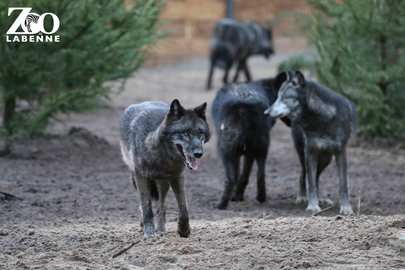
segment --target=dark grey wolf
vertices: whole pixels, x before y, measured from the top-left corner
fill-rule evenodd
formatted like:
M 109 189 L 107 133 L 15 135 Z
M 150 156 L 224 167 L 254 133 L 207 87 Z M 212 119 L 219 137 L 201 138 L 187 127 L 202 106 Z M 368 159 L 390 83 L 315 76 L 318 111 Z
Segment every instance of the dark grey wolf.
M 210 64 L 207 82 L 207 89 L 212 88 L 212 78 L 215 66 L 216 67 L 224 69 L 223 84 L 228 83 L 229 72 L 233 65 L 236 64 L 236 71 L 233 80 L 234 83 L 238 80 L 239 74 L 242 70 L 244 73 L 247 81 L 251 81 L 251 74 L 247 62 L 248 58 L 253 55 L 262 55 L 268 58 L 274 53 L 272 41 L 272 30 L 252 22 L 241 22 L 231 19 L 222 19 L 216 24 L 210 49 Z
M 276 100 L 276 93 L 273 89 L 273 79 L 268 79 L 242 84 L 230 84 L 226 85 L 219 90 L 213 102 L 212 109 L 212 114 L 216 131 L 218 135 L 218 150 L 225 169 L 226 177 L 223 195 L 217 207 L 220 209 L 225 209 L 230 199 L 237 201 L 242 201 L 244 196 L 244 192 L 248 182 L 251 169 L 255 160 L 258 166 L 257 177 L 257 200 L 263 203 L 266 199 L 265 172 L 265 164 L 270 142 L 270 136 L 269 132 L 275 121 L 264 115 L 264 111 Z M 242 173 L 239 176 L 239 164 L 242 157 L 244 157 Z
M 351 134 L 355 131 L 356 121 L 356 112 L 355 107 L 349 100 L 329 89 L 313 81 L 306 80 L 300 71 L 290 71 L 279 74 L 276 79 L 279 83 L 277 101 L 264 112 L 274 118 L 287 117 L 291 120 L 292 133 L 295 145 L 302 167 L 302 171 L 299 183 L 298 202 L 308 200 L 307 211 L 320 212 L 319 201 L 319 179 L 322 172 L 330 163 L 335 155 L 339 181 L 340 214 L 354 214 L 349 199 L 349 182 L 347 174 L 347 163 L 346 146 Z
M 170 186 L 175 194 L 179 209 L 178 232 L 181 237 L 188 237 L 190 233 L 189 220 L 182 173 L 185 165 L 192 170 L 198 169 L 199 160 L 203 155 L 203 146 L 210 138 L 209 128 L 205 117 L 206 103 L 192 109 L 184 109 L 178 100 L 173 100 L 170 105 L 162 102 L 145 102 L 129 106 L 125 111 L 121 119 L 120 126 L 121 137 L 120 142 L 123 159 L 129 168 L 134 186 L 139 189 L 144 237 L 147 238 L 155 235 L 155 227 L 153 221 L 152 199 L 159 200 L 157 232 L 161 233 L 165 232 L 165 199 Z

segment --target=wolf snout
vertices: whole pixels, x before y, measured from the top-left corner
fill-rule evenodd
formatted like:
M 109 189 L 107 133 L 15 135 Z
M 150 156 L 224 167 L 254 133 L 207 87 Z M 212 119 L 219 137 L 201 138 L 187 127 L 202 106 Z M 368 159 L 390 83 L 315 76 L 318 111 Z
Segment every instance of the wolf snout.
M 203 155 L 203 151 L 199 150 L 195 151 L 193 153 L 194 158 L 201 158 Z
M 287 106 L 283 103 L 279 102 L 278 104 L 277 102 L 275 103 L 263 112 L 273 118 L 279 118 L 287 116 L 289 114 L 289 110 Z

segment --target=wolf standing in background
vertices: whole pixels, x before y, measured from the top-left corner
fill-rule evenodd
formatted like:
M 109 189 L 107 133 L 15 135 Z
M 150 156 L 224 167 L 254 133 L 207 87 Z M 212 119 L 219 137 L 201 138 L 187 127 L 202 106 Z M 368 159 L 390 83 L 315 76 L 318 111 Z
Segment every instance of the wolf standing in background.
M 274 118 L 287 116 L 291 121 L 292 133 L 295 145 L 302 167 L 297 201 L 302 202 L 308 200 L 307 211 L 320 212 L 319 201 L 319 178 L 322 172 L 330 163 L 335 155 L 339 181 L 340 214 L 354 214 L 349 199 L 349 182 L 347 174 L 347 167 L 346 146 L 351 134 L 355 130 L 356 120 L 356 113 L 354 105 L 344 97 L 323 86 L 311 81 L 306 81 L 302 73 L 298 71 L 279 73 L 275 81 L 279 81 L 278 96 L 275 102 L 265 113 Z
M 218 137 L 218 150 L 225 168 L 226 178 L 222 197 L 217 207 L 220 209 L 225 209 L 230 199 L 237 201 L 242 201 L 244 196 L 244 192 L 248 182 L 253 163 L 256 161 L 258 166 L 257 175 L 257 200 L 263 203 L 266 199 L 265 172 L 265 164 L 270 142 L 270 136 L 269 132 L 275 121 L 264 115 L 264 111 L 276 100 L 276 93 L 272 91 L 272 80 L 268 79 L 245 84 L 230 84 L 225 86 L 219 90 L 213 102 L 212 109 L 212 113 Z M 239 164 L 242 156 L 244 156 L 243 169 L 241 175 L 239 175 Z
M 246 60 L 253 55 L 263 55 L 267 58 L 274 53 L 272 41 L 272 30 L 263 27 L 253 22 L 239 22 L 235 20 L 227 18 L 219 21 L 214 28 L 214 32 L 210 50 L 210 65 L 206 88 L 211 90 L 212 84 L 212 79 L 215 66 L 224 69 L 223 84 L 228 83 L 228 78 L 229 72 L 233 65 L 236 64 L 236 71 L 233 80 L 234 83 L 238 80 L 239 74 L 242 70 L 244 73 L 247 81 L 251 81 L 251 74 Z
M 175 194 L 179 209 L 178 232 L 181 237 L 188 237 L 190 233 L 189 220 L 182 173 L 185 165 L 192 170 L 196 170 L 200 159 L 203 155 L 203 146 L 210 138 L 209 128 L 205 117 L 206 103 L 192 109 L 184 109 L 178 100 L 174 100 L 170 105 L 162 102 L 145 102 L 129 106 L 124 113 L 121 119 L 120 126 L 121 137 L 120 142 L 123 159 L 131 171 L 131 177 L 135 187 L 139 189 L 144 237 L 148 238 L 155 235 L 155 228 L 153 220 L 152 199 L 159 200 L 157 231 L 161 233 L 165 232 L 165 199 L 170 186 Z

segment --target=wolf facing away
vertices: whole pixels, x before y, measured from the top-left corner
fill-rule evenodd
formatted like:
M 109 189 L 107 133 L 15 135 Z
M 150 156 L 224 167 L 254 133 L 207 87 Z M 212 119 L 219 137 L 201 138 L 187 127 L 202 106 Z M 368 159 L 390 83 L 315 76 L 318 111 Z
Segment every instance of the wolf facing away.
M 170 186 L 175 194 L 179 209 L 178 232 L 181 237 L 188 237 L 190 233 L 189 219 L 187 207 L 182 173 L 185 166 L 192 170 L 198 169 L 199 160 L 203 155 L 203 144 L 209 140 L 210 134 L 205 114 L 207 104 L 205 103 L 193 109 L 184 109 L 176 98 L 170 105 L 162 102 L 145 102 L 129 106 L 122 116 L 120 124 L 120 143 L 123 159 L 129 168 L 134 186 L 139 190 L 144 238 L 148 238 L 154 236 L 156 232 L 165 233 L 165 199 Z M 157 231 L 155 228 L 153 220 L 152 199 L 158 200 L 158 214 Z
M 218 135 L 218 150 L 225 169 L 226 176 L 222 198 L 217 206 L 220 209 L 225 209 L 230 199 L 241 202 L 244 198 L 244 192 L 248 183 L 250 173 L 253 163 L 256 161 L 258 169 L 257 172 L 257 200 L 263 203 L 266 199 L 265 172 L 265 164 L 270 142 L 270 136 L 269 132 L 275 121 L 264 115 L 264 111 L 276 100 L 276 94 L 273 90 L 273 79 L 267 79 L 243 84 L 230 84 L 223 87 L 219 90 L 213 102 L 212 109 L 212 114 L 216 131 Z M 242 173 L 239 175 L 239 164 L 242 157 L 244 158 Z
M 228 83 L 229 72 L 233 65 L 236 64 L 236 70 L 233 78 L 233 82 L 237 81 L 239 77 L 239 73 L 243 71 L 247 81 L 251 81 L 251 74 L 247 63 L 248 57 L 255 55 L 262 55 L 268 58 L 274 53 L 272 38 L 272 32 L 271 28 L 267 28 L 253 22 L 241 22 L 227 18 L 219 21 L 215 26 L 210 49 L 210 64 L 206 88 L 211 90 L 212 84 L 212 79 L 215 67 L 224 69 L 223 84 Z
M 275 80 L 279 82 L 277 100 L 266 111 L 272 118 L 287 117 L 291 120 L 292 136 L 301 164 L 302 170 L 299 182 L 299 190 L 296 202 L 308 201 L 307 210 L 313 212 L 321 211 L 319 204 L 319 179 L 322 172 L 330 163 L 333 156 L 335 156 L 339 180 L 340 214 L 354 214 L 349 199 L 349 180 L 347 174 L 347 164 L 346 145 L 356 126 L 356 111 L 354 106 L 349 100 L 327 88 L 313 81 L 306 80 L 302 73 L 298 71 L 281 72 Z

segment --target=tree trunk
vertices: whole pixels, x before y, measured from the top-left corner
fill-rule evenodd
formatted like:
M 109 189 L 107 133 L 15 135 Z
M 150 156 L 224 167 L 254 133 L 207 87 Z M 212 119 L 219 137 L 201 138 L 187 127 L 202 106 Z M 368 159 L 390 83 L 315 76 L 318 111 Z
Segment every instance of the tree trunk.
M 6 97 L 4 102 L 3 121 L 3 125 L 6 130 L 8 136 L 12 134 L 12 129 L 14 114 L 15 116 L 16 98 L 13 96 L 9 97 Z
M 382 33 L 379 39 L 380 50 L 380 54 L 381 68 L 385 73 L 387 66 L 387 37 L 383 34 Z M 388 83 L 385 78 L 382 78 L 378 83 L 378 85 L 384 96 L 388 95 L 387 94 Z
M 6 132 L 4 141 L 2 145 L 0 145 L 0 156 L 4 156 L 9 154 L 11 151 L 11 138 L 10 138 L 13 132 L 13 120 L 15 113 L 16 102 L 16 98 L 14 96 L 10 97 L 6 97 L 4 101 L 3 122 L 3 126 Z

